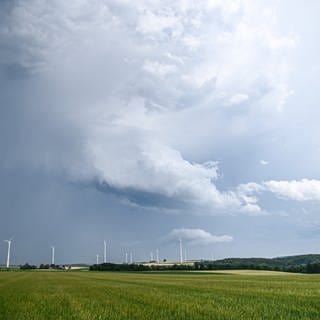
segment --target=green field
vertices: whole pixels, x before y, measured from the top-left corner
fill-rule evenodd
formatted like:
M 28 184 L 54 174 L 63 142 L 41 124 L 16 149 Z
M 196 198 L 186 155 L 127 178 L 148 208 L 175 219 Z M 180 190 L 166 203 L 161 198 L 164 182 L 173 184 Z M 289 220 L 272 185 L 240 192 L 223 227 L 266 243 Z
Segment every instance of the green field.
M 0 319 L 22 319 L 122 319 L 126 320 L 161 319 L 274 319 L 320 319 L 320 275 L 296 275 L 279 273 L 257 272 L 206 272 L 129 273 L 31 271 L 17 272 L 0 272 Z

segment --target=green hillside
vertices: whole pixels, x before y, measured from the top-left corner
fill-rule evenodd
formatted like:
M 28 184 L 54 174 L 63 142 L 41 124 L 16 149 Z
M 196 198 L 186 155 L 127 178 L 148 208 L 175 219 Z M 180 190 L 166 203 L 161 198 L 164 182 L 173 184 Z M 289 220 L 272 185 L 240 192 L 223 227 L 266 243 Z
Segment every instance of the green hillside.
M 212 261 L 201 261 L 195 263 L 195 270 L 209 270 L 232 269 L 242 269 L 265 270 L 286 271 L 290 272 L 313 273 L 320 273 L 320 254 L 309 254 L 307 255 L 301 255 L 281 257 L 271 258 L 229 258 L 220 260 Z

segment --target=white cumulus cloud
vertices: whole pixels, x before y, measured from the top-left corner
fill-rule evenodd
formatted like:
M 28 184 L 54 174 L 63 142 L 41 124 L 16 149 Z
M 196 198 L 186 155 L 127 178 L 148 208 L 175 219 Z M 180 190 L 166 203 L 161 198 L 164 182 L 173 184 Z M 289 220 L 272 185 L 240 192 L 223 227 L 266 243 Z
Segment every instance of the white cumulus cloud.
M 183 228 L 179 229 L 173 229 L 163 238 L 167 241 L 176 241 L 180 238 L 185 242 L 196 245 L 207 245 L 215 243 L 228 242 L 229 242 L 233 241 L 233 237 L 229 235 L 214 235 L 202 229 L 194 229 Z
M 237 193 L 239 197 L 244 199 L 248 203 L 259 203 L 259 195 L 265 192 L 269 192 L 273 194 L 277 197 L 284 200 L 291 200 L 303 202 L 304 201 L 320 201 L 320 180 L 310 179 L 302 179 L 300 180 L 282 180 L 278 181 L 274 180 L 266 181 L 259 183 L 252 183 L 242 184 L 237 187 Z
M 268 181 L 263 183 L 263 186 L 269 191 L 281 198 L 289 199 L 299 201 L 312 201 L 310 200 L 319 201 L 320 199 L 320 180 L 316 180 L 302 179 L 303 180 L 279 181 Z

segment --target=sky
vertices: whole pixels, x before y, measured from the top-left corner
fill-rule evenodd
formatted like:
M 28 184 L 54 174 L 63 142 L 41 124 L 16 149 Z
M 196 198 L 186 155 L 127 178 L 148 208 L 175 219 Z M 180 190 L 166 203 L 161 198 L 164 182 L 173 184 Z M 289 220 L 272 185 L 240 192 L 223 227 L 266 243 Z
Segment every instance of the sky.
M 147 261 L 158 248 L 160 259 L 178 260 L 180 237 L 189 259 L 219 259 L 227 257 L 267 257 L 320 252 L 320 178 L 318 166 L 320 158 L 319 119 L 320 84 L 319 1 L 233 0 L 176 0 L 142 0 L 138 2 L 123 0 L 52 0 L 1 0 L 0 8 L 0 239 L 12 239 L 12 264 L 50 263 L 51 245 L 56 247 L 56 263 L 95 263 L 97 254 L 103 255 L 103 241 L 107 240 L 107 261 L 124 262 L 125 253 L 132 252 L 134 261 Z M 5 262 L 7 246 L 3 241 L 0 245 L 0 264 Z

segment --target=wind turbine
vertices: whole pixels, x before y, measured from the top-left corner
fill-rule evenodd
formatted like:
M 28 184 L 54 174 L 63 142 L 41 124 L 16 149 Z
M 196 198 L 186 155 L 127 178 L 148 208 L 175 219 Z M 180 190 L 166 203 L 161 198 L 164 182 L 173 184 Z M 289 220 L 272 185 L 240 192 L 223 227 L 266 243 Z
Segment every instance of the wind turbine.
M 125 252 L 125 263 L 128 264 L 128 254 L 129 253 Z
M 104 263 L 106 263 L 106 253 L 107 249 L 106 242 L 104 239 Z
M 96 257 L 96 263 L 98 266 L 99 262 L 99 254 L 97 254 Z
M 10 264 L 10 255 L 11 245 L 12 239 L 8 239 L 10 240 L 3 240 L 8 243 L 7 259 L 6 264 L 6 268 L 9 268 Z
M 50 248 L 52 249 L 52 253 L 51 264 L 54 265 L 55 263 L 55 247 L 53 246 Z
M 180 253 L 179 251 L 180 255 L 180 262 L 182 265 L 183 261 L 182 246 L 182 241 L 180 237 L 179 240 L 179 247 Z
M 160 250 L 156 249 L 156 262 L 159 263 L 159 251 Z
M 130 262 L 132 265 L 133 261 L 133 254 L 134 253 L 130 252 Z

